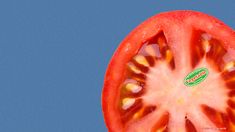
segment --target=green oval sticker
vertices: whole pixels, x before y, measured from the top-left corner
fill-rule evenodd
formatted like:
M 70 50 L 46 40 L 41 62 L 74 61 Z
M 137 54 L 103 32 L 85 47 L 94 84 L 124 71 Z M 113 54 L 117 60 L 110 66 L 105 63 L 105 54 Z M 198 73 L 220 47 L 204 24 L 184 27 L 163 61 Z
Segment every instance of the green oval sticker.
M 185 85 L 190 87 L 193 86 L 194 86 L 200 83 L 206 79 L 208 75 L 209 74 L 208 69 L 204 68 L 199 68 L 197 69 L 196 69 L 190 73 L 185 77 L 184 82 Z

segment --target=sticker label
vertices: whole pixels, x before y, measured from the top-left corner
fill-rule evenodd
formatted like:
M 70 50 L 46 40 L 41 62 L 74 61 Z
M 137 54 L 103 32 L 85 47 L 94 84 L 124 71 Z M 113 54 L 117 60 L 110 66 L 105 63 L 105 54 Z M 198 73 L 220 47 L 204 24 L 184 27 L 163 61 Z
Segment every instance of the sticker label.
M 209 73 L 207 68 L 199 68 L 197 69 L 196 69 L 190 73 L 185 77 L 184 82 L 185 85 L 190 87 L 193 86 L 194 86 L 200 83 L 206 79 Z

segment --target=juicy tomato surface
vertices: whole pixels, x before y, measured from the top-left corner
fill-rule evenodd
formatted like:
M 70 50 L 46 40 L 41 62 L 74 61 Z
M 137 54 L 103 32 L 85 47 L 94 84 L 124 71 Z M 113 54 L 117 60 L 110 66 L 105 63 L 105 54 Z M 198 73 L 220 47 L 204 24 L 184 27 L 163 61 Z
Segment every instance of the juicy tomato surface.
M 200 12 L 192 11 L 172 11 L 158 14 L 150 18 L 141 24 L 135 29 L 123 40 L 113 56 L 107 69 L 105 77 L 102 95 L 102 105 L 105 121 L 109 132 L 206 132 L 235 132 L 235 38 L 235 34 L 234 30 L 215 18 Z M 188 81 L 189 83 L 203 76 L 204 80 L 193 86 L 188 86 L 184 84 L 185 77 L 194 71 L 199 68 L 205 68 L 207 72 L 196 73 L 189 76 L 193 75 L 192 79 Z M 207 76 L 202 75 L 207 74 Z

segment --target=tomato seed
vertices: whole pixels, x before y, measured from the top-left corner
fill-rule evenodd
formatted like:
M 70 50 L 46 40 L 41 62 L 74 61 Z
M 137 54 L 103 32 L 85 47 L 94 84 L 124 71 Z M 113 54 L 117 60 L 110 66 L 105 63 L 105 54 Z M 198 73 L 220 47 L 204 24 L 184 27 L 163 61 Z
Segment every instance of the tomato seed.
M 156 106 L 147 106 L 143 107 L 133 115 L 133 118 L 134 120 L 142 118 L 147 115 L 153 112 L 156 108 Z
M 137 63 L 146 67 L 150 66 L 149 65 L 148 61 L 147 60 L 144 56 L 140 55 L 136 55 L 134 58 L 134 59 Z
M 126 110 L 132 106 L 133 104 L 134 106 L 135 100 L 136 99 L 130 98 L 124 98 L 122 101 L 122 109 Z
M 129 62 L 128 67 L 130 71 L 135 73 L 138 74 L 142 73 L 142 71 L 132 63 L 130 63 Z
M 133 93 L 137 93 L 141 91 L 142 89 L 142 87 L 136 84 L 130 83 L 129 83 L 125 85 L 126 90 L 132 92 Z
M 230 72 L 235 70 L 235 61 L 231 61 L 227 63 L 226 63 L 223 69 L 223 71 L 227 71 Z

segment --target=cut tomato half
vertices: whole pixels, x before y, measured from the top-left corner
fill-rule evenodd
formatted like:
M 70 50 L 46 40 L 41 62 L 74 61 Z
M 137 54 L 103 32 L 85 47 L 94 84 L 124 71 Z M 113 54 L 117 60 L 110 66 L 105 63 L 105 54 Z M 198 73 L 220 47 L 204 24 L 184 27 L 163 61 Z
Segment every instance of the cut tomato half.
M 202 13 L 193 11 L 173 11 L 159 14 L 150 18 L 141 24 L 128 35 L 119 46 L 112 58 L 106 72 L 102 96 L 102 105 L 104 117 L 107 127 L 110 132 L 202 132 L 235 132 L 235 34 L 234 30 L 230 28 L 217 19 Z

